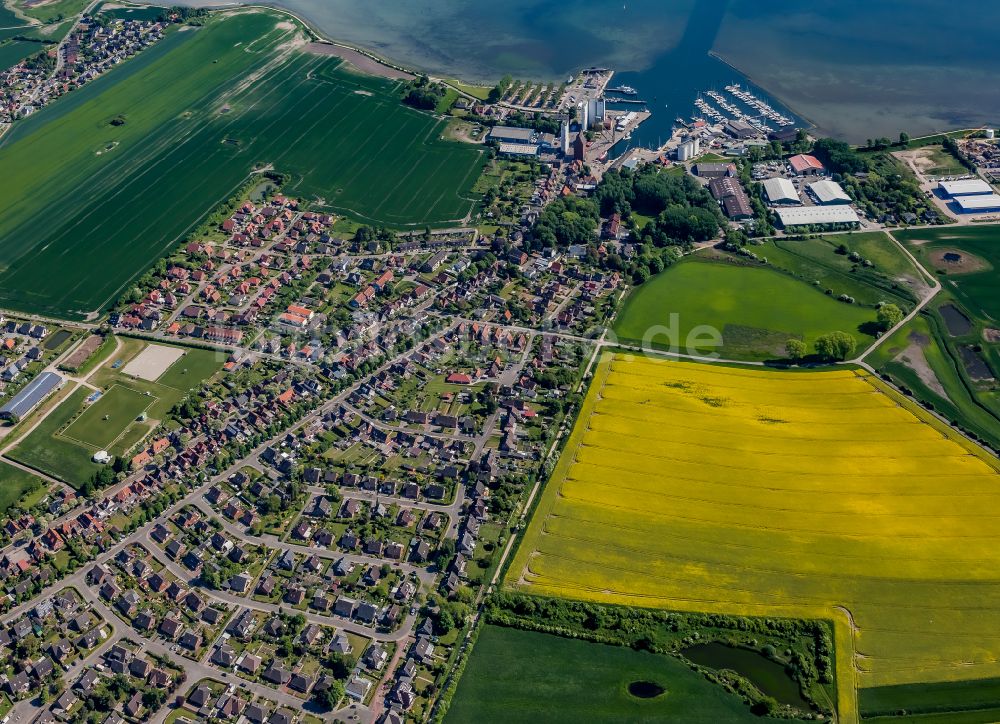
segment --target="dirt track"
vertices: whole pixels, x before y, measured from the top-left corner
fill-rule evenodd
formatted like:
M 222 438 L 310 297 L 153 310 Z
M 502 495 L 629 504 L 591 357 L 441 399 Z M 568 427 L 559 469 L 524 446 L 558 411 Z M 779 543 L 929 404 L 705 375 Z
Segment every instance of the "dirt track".
M 324 55 L 340 57 L 360 71 L 375 76 L 396 80 L 409 80 L 415 77 L 411 74 L 388 66 L 358 51 L 329 43 L 311 42 L 304 48 L 309 52 L 319 55 Z

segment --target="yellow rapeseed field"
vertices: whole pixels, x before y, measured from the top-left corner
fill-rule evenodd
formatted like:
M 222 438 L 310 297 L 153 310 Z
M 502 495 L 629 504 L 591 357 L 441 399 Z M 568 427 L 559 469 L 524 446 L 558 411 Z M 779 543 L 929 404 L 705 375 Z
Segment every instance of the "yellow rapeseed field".
M 856 688 L 896 684 L 1000 677 L 1000 471 L 996 460 L 863 370 L 775 371 L 608 355 L 598 368 L 581 416 L 511 566 L 507 584 L 540 593 L 606 602 L 737 614 L 827 618 L 836 621 L 841 716 L 848 720 L 856 716 Z

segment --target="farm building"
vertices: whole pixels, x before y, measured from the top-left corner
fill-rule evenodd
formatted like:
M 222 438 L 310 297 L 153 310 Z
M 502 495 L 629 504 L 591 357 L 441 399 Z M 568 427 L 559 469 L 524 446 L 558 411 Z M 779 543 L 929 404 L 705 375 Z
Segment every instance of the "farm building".
M 0 409 L 0 418 L 7 419 L 21 419 L 33 409 L 49 394 L 63 384 L 63 377 L 53 372 L 44 372 L 34 379 Z
M 826 169 L 820 161 L 812 155 L 800 154 L 789 158 L 789 164 L 792 170 L 795 174 L 800 176 L 807 175 L 820 175 L 824 173 Z
M 790 180 L 783 178 L 772 178 L 764 181 L 763 184 L 768 201 L 773 204 L 800 204 L 800 199 L 794 186 Z
M 975 213 L 980 214 L 987 213 L 1000 212 L 1000 195 L 994 193 L 987 195 L 980 195 L 958 196 L 954 198 L 954 203 L 960 213 Z
M 797 226 L 817 226 L 851 224 L 859 224 L 860 220 L 856 212 L 848 206 L 814 207 L 782 208 L 776 211 L 782 227 L 787 228 Z
M 837 182 L 826 179 L 809 184 L 808 188 L 814 196 L 819 204 L 826 205 L 850 204 L 851 198 Z
M 960 180 L 939 182 L 939 189 L 946 197 L 953 198 L 961 196 L 982 195 L 990 195 L 994 193 L 993 188 L 987 183 L 980 179 L 964 179 Z

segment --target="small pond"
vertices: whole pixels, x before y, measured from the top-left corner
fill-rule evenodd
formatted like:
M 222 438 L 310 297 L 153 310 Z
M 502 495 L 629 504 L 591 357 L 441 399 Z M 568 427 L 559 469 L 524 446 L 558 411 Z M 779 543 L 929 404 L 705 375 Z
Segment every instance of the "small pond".
M 648 681 L 634 681 L 628 684 L 628 690 L 629 694 L 637 698 L 646 699 L 652 699 L 660 696 L 666 692 L 665 688 L 654 682 Z
M 968 317 L 956 306 L 952 304 L 945 304 L 939 308 L 939 312 L 945 323 L 950 335 L 954 337 L 964 336 L 972 330 L 972 323 Z
M 976 381 L 988 381 L 994 379 L 994 375 L 982 355 L 972 346 L 966 345 L 959 348 L 959 350 L 963 363 L 970 378 Z
M 779 702 L 807 711 L 812 707 L 801 695 L 799 685 L 788 675 L 783 665 L 754 650 L 713 642 L 689 647 L 681 651 L 682 655 L 694 663 L 717 670 L 728 669 L 736 672 L 752 682 L 761 692 L 772 697 Z
M 64 329 L 60 329 L 45 340 L 44 347 L 47 350 L 52 350 L 57 348 L 63 344 L 71 335 L 70 331 Z

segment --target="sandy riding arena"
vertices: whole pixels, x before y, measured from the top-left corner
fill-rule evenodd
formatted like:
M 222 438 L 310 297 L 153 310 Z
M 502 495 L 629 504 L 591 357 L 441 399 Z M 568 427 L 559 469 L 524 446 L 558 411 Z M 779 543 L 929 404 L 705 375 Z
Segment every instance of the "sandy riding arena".
M 184 355 L 184 350 L 179 348 L 152 344 L 144 349 L 125 366 L 122 373 L 149 381 L 155 381 L 175 362 Z

